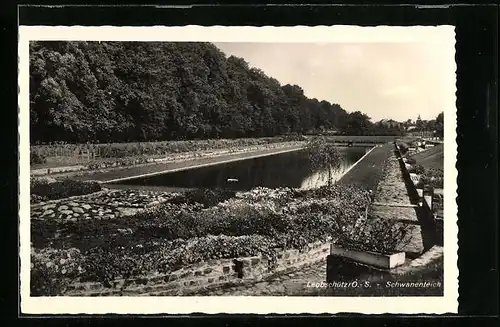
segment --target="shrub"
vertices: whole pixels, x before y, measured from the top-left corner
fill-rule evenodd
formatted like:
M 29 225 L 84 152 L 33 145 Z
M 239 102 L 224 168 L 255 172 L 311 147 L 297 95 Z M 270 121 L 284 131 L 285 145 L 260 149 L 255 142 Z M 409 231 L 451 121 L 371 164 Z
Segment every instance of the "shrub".
M 34 246 L 47 245 L 80 248 L 86 259 L 82 268 L 85 272 L 80 276 L 84 280 L 104 281 L 109 284 L 114 279 L 147 274 L 155 271 L 168 272 L 184 265 L 206 260 L 263 254 L 273 257 L 276 247 L 302 249 L 309 243 L 334 237 L 349 241 L 351 236 L 345 226 L 351 226 L 359 218 L 367 204 L 367 193 L 360 188 L 343 185 L 336 185 L 315 190 L 295 191 L 288 189 L 270 190 L 261 188 L 256 192 L 247 192 L 207 208 L 211 204 L 227 197 L 225 192 L 214 194 L 210 192 L 197 194 L 202 200 L 191 201 L 195 204 L 180 203 L 186 198 L 171 201 L 133 215 L 104 221 L 80 220 L 76 222 L 32 221 L 32 234 Z M 375 242 L 363 245 L 377 248 Z
M 420 175 L 424 173 L 425 171 L 424 167 L 421 165 L 412 165 L 408 170 L 409 173 L 414 173 Z
M 38 164 L 43 164 L 47 162 L 46 157 L 38 153 L 34 152 L 30 152 L 30 163 L 31 165 Z
M 258 235 L 232 236 L 221 235 L 215 236 L 209 235 L 204 237 L 187 240 L 163 241 L 147 241 L 143 244 L 131 247 L 118 246 L 112 243 L 105 248 L 94 248 L 88 251 L 85 255 L 84 269 L 81 277 L 82 281 L 98 281 L 103 282 L 105 286 L 111 286 L 111 281 L 120 278 L 128 278 L 153 272 L 166 273 L 173 271 L 190 264 L 215 259 L 225 259 L 246 256 L 253 256 L 262 254 L 270 258 L 275 258 L 277 243 L 270 238 Z
M 45 181 L 35 181 L 31 183 L 31 194 L 33 194 L 51 200 L 64 198 L 72 196 L 90 194 L 101 190 L 100 184 L 96 182 L 88 182 L 71 180 L 67 180 L 57 181 L 56 182 L 48 183 Z
M 422 177 L 422 180 L 423 184 L 428 185 L 434 188 L 443 188 L 444 184 L 444 177 L 443 170 L 439 169 L 430 169 L 425 171 Z
M 397 142 L 397 144 L 402 155 L 404 155 L 408 152 L 408 148 L 409 148 L 408 144 L 404 142 Z
M 339 234 L 336 243 L 345 248 L 354 250 L 365 251 L 371 251 L 386 254 L 391 254 L 400 250 L 411 241 L 412 231 L 414 227 L 406 224 L 398 223 L 387 219 L 369 218 L 367 219 L 360 219 L 353 223 L 347 224 L 342 227 L 343 233 Z
M 80 275 L 85 272 L 82 267 L 84 259 L 79 250 L 73 248 L 67 249 L 54 249 L 48 248 L 40 250 L 36 250 L 31 248 L 31 274 L 30 289 L 32 296 L 52 296 L 61 295 L 67 286 Z
M 292 229 L 293 227 L 288 217 L 283 213 L 278 211 L 274 205 L 269 203 L 248 203 L 241 201 L 232 204 L 228 209 L 213 208 L 208 216 L 206 210 L 198 213 L 210 219 L 207 222 L 207 234 L 212 234 L 216 235 L 220 234 L 233 235 L 245 235 L 256 234 L 268 236 L 274 236 Z
M 279 205 L 284 205 L 290 201 L 296 194 L 300 194 L 301 191 L 297 191 L 293 189 L 289 188 L 283 188 L 271 189 L 263 187 L 258 187 L 249 191 L 236 194 L 236 197 L 244 200 L 251 203 L 255 203 L 264 201 L 268 201 L 273 202 Z
M 184 194 L 185 203 L 192 204 L 197 203 L 201 204 L 205 207 L 210 207 L 234 197 L 237 193 L 235 191 L 220 189 L 196 189 L 188 192 Z

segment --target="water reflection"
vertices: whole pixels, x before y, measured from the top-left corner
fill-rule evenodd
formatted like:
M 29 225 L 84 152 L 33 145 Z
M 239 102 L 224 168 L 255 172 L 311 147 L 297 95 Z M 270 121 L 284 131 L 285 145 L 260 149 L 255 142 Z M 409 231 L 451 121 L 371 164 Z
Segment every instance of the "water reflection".
M 328 170 L 320 170 L 312 171 L 307 152 L 303 151 L 297 151 L 281 154 L 199 168 L 124 181 L 117 184 L 128 185 L 158 186 L 187 188 L 225 188 L 239 190 L 248 190 L 258 186 L 273 188 L 281 187 L 308 188 L 320 186 L 328 183 Z M 341 167 L 333 171 L 333 181 L 337 179 L 354 163 L 363 156 L 367 149 L 363 147 L 341 148 L 342 158 Z

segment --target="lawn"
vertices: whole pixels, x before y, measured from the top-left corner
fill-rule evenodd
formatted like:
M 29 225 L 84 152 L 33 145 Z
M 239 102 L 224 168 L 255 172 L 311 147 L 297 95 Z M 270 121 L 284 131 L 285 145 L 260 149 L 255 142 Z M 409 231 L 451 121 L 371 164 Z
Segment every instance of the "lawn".
M 393 150 L 393 144 L 385 144 L 385 145 L 374 148 L 364 159 L 359 162 L 346 174 L 336 183 L 346 185 L 357 185 L 367 190 L 375 191 L 379 182 L 383 176 L 385 164 L 390 155 Z

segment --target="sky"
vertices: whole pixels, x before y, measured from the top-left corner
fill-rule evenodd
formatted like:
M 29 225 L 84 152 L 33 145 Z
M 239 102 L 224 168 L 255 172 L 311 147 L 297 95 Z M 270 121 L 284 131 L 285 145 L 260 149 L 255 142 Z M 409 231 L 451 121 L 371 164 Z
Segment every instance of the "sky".
M 359 111 L 365 113 L 375 121 L 382 119 L 393 119 L 398 121 L 415 120 L 419 114 L 422 119 L 433 119 L 442 111 L 455 110 L 455 79 L 454 40 L 437 35 L 429 29 L 429 37 L 406 43 L 377 43 L 373 42 L 357 43 L 254 43 L 214 42 L 227 56 L 232 55 L 243 58 L 253 67 L 259 68 L 269 76 L 276 78 L 282 84 L 296 84 L 303 88 L 307 97 L 339 104 L 348 112 Z

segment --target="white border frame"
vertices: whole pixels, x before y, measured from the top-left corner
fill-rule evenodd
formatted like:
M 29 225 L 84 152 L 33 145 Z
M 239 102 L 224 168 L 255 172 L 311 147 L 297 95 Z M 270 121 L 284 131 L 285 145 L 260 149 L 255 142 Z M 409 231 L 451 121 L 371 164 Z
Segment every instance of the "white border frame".
M 409 314 L 432 314 L 456 313 L 458 309 L 458 269 L 457 265 L 458 237 L 456 194 L 457 171 L 455 167 L 457 153 L 456 138 L 456 107 L 445 109 L 445 156 L 444 215 L 448 217 L 444 221 L 444 297 L 438 297 L 256 297 L 95 297 L 29 297 L 30 258 L 29 129 L 29 41 L 38 40 L 134 41 L 176 41 L 305 43 L 400 42 L 433 42 L 425 31 L 429 29 L 435 29 L 449 36 L 451 47 L 455 45 L 454 26 L 376 27 L 342 26 L 292 27 L 224 27 L 220 26 L 204 27 L 190 25 L 181 27 L 80 27 L 19 26 L 19 57 L 19 178 L 20 256 L 21 262 L 20 277 L 21 312 L 28 314 L 184 314 L 199 312 L 212 314 L 219 313 L 243 313 L 268 314 L 301 313 L 314 314 L 348 312 L 371 314 L 396 313 Z

